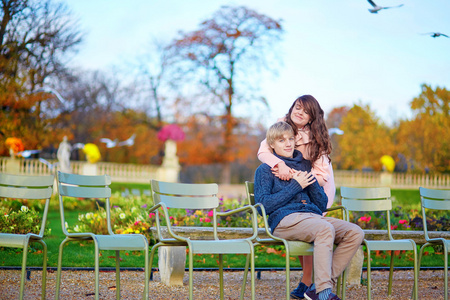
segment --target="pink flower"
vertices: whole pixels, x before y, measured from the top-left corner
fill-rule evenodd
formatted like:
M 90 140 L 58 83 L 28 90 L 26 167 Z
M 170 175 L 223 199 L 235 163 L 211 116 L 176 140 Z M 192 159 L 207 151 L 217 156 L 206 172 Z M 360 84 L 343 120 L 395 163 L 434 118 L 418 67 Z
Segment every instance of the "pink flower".
M 208 213 L 208 217 L 213 217 L 213 211 L 209 211 Z
M 396 225 L 391 225 L 391 230 L 394 230 L 398 228 L 398 226 Z
M 207 221 L 208 223 L 211 222 L 211 219 L 207 217 L 204 219 L 206 223 Z
M 173 216 L 169 216 L 169 218 L 171 221 L 174 217 Z
M 149 218 L 153 218 L 151 217 L 155 216 L 155 213 L 149 213 Z
M 364 216 L 360 218 L 360 221 L 367 222 L 367 223 L 370 222 L 371 218 L 371 216 L 366 216 L 368 217 Z
M 204 219 L 202 218 L 198 219 L 201 221 L 199 222 L 203 222 Z
M 158 132 L 157 137 L 159 140 L 164 142 L 168 140 L 181 141 L 185 139 L 185 134 L 181 128 L 178 125 L 174 124 L 170 124 L 163 126 L 161 130 Z
M 135 225 L 139 225 L 140 223 L 140 221 L 137 221 L 133 224 Z
M 406 220 L 399 220 L 399 224 L 405 224 L 409 222 Z

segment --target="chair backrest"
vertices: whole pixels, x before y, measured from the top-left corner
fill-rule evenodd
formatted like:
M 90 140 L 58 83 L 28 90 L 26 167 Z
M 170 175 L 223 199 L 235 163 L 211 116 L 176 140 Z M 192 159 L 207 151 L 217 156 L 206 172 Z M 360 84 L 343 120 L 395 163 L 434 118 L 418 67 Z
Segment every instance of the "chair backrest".
M 246 191 L 247 197 L 248 205 L 253 205 L 255 204 L 254 189 L 254 182 L 246 181 L 245 182 Z
M 166 182 L 159 181 L 152 179 L 151 183 L 153 199 L 155 205 L 162 202 L 168 207 L 172 208 L 189 209 L 212 209 L 217 208 L 219 204 L 219 200 L 217 196 L 218 190 L 218 185 L 214 183 L 206 184 L 190 184 Z
M 420 186 L 419 190 L 421 198 L 421 204 L 423 208 L 431 209 L 436 210 L 450 210 L 450 190 L 445 190 L 429 189 L 421 187 Z
M 421 199 L 422 212 L 422 216 L 424 232 L 426 240 L 430 239 L 428 235 L 428 226 L 427 222 L 426 209 L 437 210 L 450 210 L 450 190 L 445 190 L 429 189 L 421 187 L 420 186 L 419 191 Z
M 109 234 L 112 234 L 109 198 L 111 195 L 111 190 L 109 187 L 111 180 L 110 176 L 106 175 L 91 176 L 85 175 L 80 175 L 58 172 L 57 180 L 58 182 L 58 189 L 60 205 L 60 210 L 62 226 L 62 229 L 65 235 L 69 236 L 71 235 L 67 230 L 65 225 L 64 206 L 64 200 L 68 197 L 87 199 L 91 199 L 95 201 L 99 198 L 104 198 L 106 202 L 105 208 L 107 216 L 107 225 Z
M 53 175 L 43 176 L 16 175 L 0 173 L 0 198 L 11 198 L 33 200 L 40 200 L 45 199 L 45 205 L 42 214 L 41 226 L 40 229 L 39 236 L 43 236 L 45 230 L 45 226 L 47 218 L 49 202 L 52 195 L 53 189 L 54 177 Z
M 358 188 L 342 187 L 340 189 L 341 197 L 341 201 L 342 205 L 346 208 L 347 214 L 347 220 L 349 220 L 349 211 L 360 211 L 369 212 L 384 211 L 386 215 L 386 225 L 388 233 L 389 239 L 392 240 L 391 229 L 390 215 L 390 211 L 392 207 L 390 187 Z
M 342 205 L 346 207 L 348 211 L 386 211 L 392 209 L 392 205 L 390 189 L 389 187 L 361 188 L 340 187 Z

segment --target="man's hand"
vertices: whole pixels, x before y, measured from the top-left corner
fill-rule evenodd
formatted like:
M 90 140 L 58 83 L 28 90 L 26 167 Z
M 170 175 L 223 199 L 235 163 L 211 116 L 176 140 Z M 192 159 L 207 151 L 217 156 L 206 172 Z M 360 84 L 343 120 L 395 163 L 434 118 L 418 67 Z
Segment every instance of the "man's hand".
M 277 177 L 282 180 L 290 180 L 295 172 L 295 171 L 288 167 L 285 163 L 286 162 L 281 162 L 272 168 L 272 173 Z
M 298 171 L 293 175 L 293 179 L 297 181 L 301 186 L 304 189 L 308 186 L 315 182 L 316 180 L 314 176 L 311 172 L 305 172 L 307 171 L 301 172 L 303 171 Z

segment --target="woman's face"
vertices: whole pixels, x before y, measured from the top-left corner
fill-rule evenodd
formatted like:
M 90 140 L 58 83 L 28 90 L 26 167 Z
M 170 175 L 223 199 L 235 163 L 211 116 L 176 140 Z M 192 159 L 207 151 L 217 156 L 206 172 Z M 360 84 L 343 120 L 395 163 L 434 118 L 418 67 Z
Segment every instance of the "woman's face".
M 296 102 L 290 116 L 295 125 L 299 128 L 303 128 L 306 124 L 308 124 L 311 119 L 308 113 L 308 111 L 306 111 L 301 103 L 302 102 L 297 101 Z

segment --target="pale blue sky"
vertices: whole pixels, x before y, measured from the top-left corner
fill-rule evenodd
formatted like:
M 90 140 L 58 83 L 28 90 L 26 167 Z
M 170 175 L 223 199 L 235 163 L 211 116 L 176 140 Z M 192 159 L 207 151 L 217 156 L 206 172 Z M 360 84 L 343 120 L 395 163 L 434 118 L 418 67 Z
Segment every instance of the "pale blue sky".
M 383 10 L 376 14 L 369 13 L 370 4 L 364 0 L 342 0 L 338 1 L 310 0 L 244 0 L 240 1 L 204 0 L 159 0 L 63 0 L 80 20 L 81 27 L 87 34 L 78 54 L 72 60 L 72 65 L 92 69 L 107 69 L 114 65 L 119 66 L 143 51 L 152 38 L 168 39 L 174 38 L 179 30 L 188 31 L 197 29 L 200 22 L 209 17 L 222 5 L 243 5 L 281 21 L 286 32 L 280 45 L 280 55 L 284 63 L 279 69 L 279 75 L 263 83 L 263 91 L 271 107 L 271 113 L 266 115 L 265 123 L 270 124 L 286 113 L 295 98 L 303 94 L 312 94 L 318 99 L 327 114 L 335 107 L 357 103 L 369 104 L 379 117 L 388 124 L 396 120 L 410 116 L 409 102 L 420 93 L 421 83 L 450 88 L 450 38 L 434 38 L 422 34 L 430 32 L 441 32 L 450 36 L 450 0 L 375 0 L 379 6 L 393 6 L 404 3 L 403 7 Z

